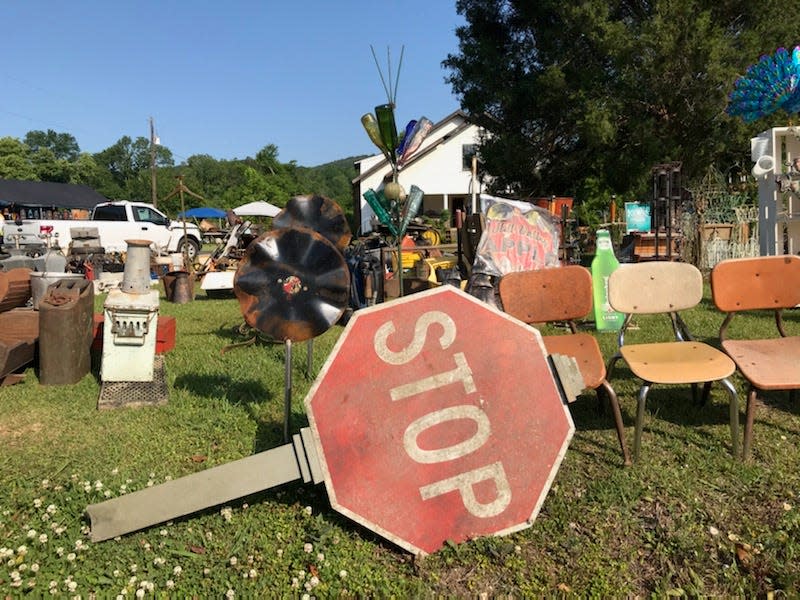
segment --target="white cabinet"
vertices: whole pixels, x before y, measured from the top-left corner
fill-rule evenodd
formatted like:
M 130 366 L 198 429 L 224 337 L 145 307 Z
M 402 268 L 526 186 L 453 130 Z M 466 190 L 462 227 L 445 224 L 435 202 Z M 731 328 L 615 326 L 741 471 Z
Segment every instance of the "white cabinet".
M 751 157 L 754 162 L 753 173 L 758 182 L 759 202 L 759 248 L 762 255 L 800 254 L 800 127 L 777 127 L 760 133 L 757 137 L 751 139 Z

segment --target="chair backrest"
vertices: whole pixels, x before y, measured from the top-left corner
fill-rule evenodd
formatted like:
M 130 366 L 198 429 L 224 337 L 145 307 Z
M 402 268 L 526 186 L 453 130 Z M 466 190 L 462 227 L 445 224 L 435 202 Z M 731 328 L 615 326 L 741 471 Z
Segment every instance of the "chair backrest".
M 790 308 L 800 304 L 800 257 L 788 255 L 723 260 L 714 267 L 711 274 L 712 295 L 716 307 L 722 312 L 735 312 L 744 310 L 777 309 Z
M 537 270 L 508 273 L 501 278 L 499 284 L 499 292 L 505 312 L 526 323 L 541 323 L 555 321 L 579 319 L 586 316 L 592 309 L 592 281 L 590 271 L 578 264 Z
M 695 266 L 688 263 L 659 261 L 622 264 L 610 275 L 608 295 L 609 302 L 614 310 L 624 313 L 635 314 L 646 314 L 676 312 L 694 307 L 702 300 L 703 288 L 702 274 Z

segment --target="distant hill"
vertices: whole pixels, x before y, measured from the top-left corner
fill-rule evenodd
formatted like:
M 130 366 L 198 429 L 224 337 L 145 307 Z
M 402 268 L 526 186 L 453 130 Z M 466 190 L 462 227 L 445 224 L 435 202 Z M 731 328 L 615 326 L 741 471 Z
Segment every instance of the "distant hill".
M 304 192 L 322 195 L 336 201 L 342 208 L 350 221 L 352 226 L 353 208 L 351 182 L 357 175 L 354 163 L 365 156 L 354 156 L 311 167 L 296 167 L 297 179 Z

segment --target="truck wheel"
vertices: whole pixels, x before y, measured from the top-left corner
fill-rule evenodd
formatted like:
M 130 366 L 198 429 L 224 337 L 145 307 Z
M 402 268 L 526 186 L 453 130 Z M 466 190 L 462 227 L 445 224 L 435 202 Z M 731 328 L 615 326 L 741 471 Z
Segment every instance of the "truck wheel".
M 187 256 L 191 262 L 199 255 L 200 247 L 198 242 L 191 238 L 182 238 L 181 243 L 179 248 L 179 252 L 183 253 L 185 249 Z

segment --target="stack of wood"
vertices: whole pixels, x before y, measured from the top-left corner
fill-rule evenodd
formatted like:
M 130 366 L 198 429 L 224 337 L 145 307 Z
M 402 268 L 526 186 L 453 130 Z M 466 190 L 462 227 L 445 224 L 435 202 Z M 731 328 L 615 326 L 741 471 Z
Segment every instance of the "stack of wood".
M 13 384 L 21 380 L 23 376 L 17 372 L 34 360 L 36 343 L 39 335 L 39 313 L 31 308 L 25 307 L 32 294 L 30 276 L 31 271 L 26 268 L 16 268 L 8 271 L 0 271 L 0 386 Z

